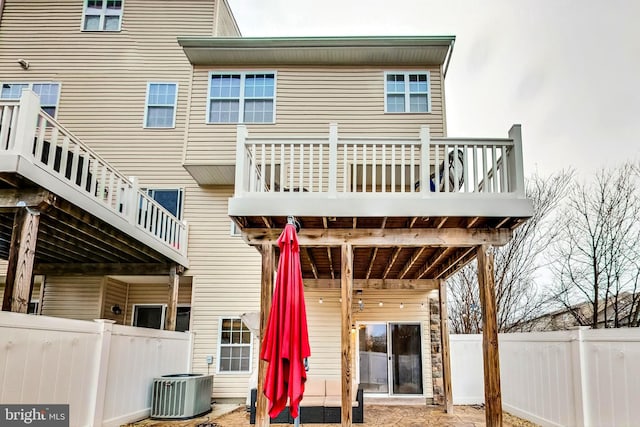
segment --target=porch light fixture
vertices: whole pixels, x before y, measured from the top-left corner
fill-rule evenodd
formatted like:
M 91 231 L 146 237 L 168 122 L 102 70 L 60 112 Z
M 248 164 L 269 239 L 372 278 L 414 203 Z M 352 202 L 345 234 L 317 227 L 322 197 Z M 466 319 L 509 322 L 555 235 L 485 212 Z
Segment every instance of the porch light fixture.
M 356 329 L 355 324 L 352 324 L 351 329 L 351 333 L 355 333 L 356 331 Z
M 118 304 L 116 304 L 111 307 L 111 312 L 116 315 L 120 315 L 122 312 L 122 310 Z
M 383 307 L 383 305 L 384 305 L 382 301 L 380 301 L 378 305 L 380 306 L 378 307 Z
M 404 304 L 402 301 L 400 304 L 400 309 L 403 309 L 404 308 Z
M 319 304 L 323 304 L 323 299 L 321 296 L 319 299 Z

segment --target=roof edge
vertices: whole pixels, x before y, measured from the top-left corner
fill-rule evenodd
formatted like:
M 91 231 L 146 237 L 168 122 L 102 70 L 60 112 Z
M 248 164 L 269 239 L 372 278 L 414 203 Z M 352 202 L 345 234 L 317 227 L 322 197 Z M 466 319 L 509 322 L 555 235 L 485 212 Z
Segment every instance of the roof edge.
M 210 48 L 221 47 L 249 48 L 264 47 L 367 47 L 396 45 L 394 46 L 451 46 L 455 40 L 455 35 L 441 35 L 439 36 L 356 36 L 306 37 L 211 37 L 189 36 L 180 36 L 176 39 L 181 47 L 206 47 Z

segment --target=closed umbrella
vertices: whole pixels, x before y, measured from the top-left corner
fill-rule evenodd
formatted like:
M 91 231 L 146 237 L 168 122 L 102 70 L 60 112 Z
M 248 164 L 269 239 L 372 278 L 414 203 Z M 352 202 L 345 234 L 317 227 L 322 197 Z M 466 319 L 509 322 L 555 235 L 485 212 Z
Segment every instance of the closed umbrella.
M 289 399 L 291 415 L 294 419 L 298 416 L 299 404 L 303 396 L 306 377 L 304 361 L 310 354 L 303 286 L 299 246 L 293 219 L 290 218 L 278 240 L 280 251 L 274 295 L 262 344 L 260 357 L 268 363 L 264 386 L 264 394 L 270 402 L 269 415 L 274 419 L 286 406 Z

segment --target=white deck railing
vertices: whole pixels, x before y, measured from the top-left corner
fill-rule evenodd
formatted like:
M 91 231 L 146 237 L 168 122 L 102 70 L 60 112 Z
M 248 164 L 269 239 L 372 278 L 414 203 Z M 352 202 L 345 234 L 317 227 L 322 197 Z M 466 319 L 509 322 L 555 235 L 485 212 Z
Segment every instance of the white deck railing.
M 21 155 L 43 170 L 76 189 L 78 193 L 97 202 L 117 215 L 125 219 L 182 255 L 186 255 L 187 225 L 181 221 L 138 187 L 137 178 L 127 178 L 53 118 L 41 110 L 38 96 L 30 90 L 24 90 L 20 101 L 1 101 L 0 106 L 0 156 L 3 152 Z M 38 182 L 42 187 L 47 188 L 47 182 Z
M 337 124 L 331 124 L 328 137 L 266 137 L 249 135 L 245 126 L 237 126 L 236 198 L 244 194 L 295 192 L 336 194 L 417 193 L 423 196 L 447 193 L 509 194 L 515 197 L 524 197 L 524 185 L 520 126 L 515 124 L 509 132 L 509 137 L 504 139 L 430 138 L 428 127 L 423 126 L 416 138 L 368 137 L 339 137 Z

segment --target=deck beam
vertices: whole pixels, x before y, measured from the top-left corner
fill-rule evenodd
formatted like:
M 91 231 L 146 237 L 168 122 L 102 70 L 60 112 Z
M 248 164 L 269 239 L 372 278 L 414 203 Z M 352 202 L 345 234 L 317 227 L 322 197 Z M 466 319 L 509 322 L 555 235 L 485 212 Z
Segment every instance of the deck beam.
M 395 289 L 418 290 L 433 290 L 438 288 L 439 280 L 431 279 L 353 279 L 353 290 L 378 289 Z M 341 288 L 341 279 L 304 279 L 304 286 L 309 288 L 324 289 L 337 289 Z
M 299 236 L 299 246 L 311 246 L 315 247 L 330 246 L 341 246 L 346 243 L 356 246 L 409 247 L 431 246 L 436 247 L 466 247 L 487 244 L 498 246 L 504 245 L 511 239 L 512 231 L 508 229 L 475 229 L 457 228 L 435 229 L 317 229 L 308 228 L 300 231 Z M 276 245 L 281 229 L 247 228 L 242 231 L 243 236 L 249 245 L 260 245 L 267 244 Z

